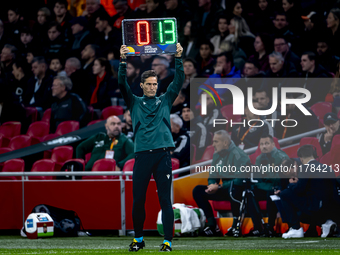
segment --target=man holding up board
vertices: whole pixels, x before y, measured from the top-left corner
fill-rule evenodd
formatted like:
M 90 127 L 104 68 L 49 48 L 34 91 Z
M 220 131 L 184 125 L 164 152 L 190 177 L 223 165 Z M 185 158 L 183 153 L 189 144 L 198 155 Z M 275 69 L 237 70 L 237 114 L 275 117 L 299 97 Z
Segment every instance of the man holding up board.
M 130 87 L 126 80 L 126 55 L 130 52 L 126 45 L 122 45 L 120 50 L 121 62 L 119 67 L 118 80 L 121 93 L 131 114 L 135 139 L 134 149 L 135 153 L 135 162 L 133 170 L 133 209 L 132 213 L 135 236 L 134 240 L 130 245 L 129 251 L 137 251 L 145 246 L 143 235 L 143 226 L 145 219 L 145 202 L 147 189 L 152 173 L 157 185 L 159 201 L 162 211 L 162 219 L 164 231 L 164 241 L 161 247 L 160 251 L 171 251 L 173 232 L 174 216 L 171 201 L 172 167 L 171 158 L 169 148 L 175 147 L 172 138 L 170 122 L 170 111 L 173 103 L 179 93 L 184 80 L 184 73 L 182 60 L 181 58 L 183 49 L 179 43 L 176 43 L 175 66 L 176 71 L 174 79 L 169 85 L 166 92 L 158 98 L 156 95 L 158 84 L 158 79 L 154 70 L 145 71 L 141 76 L 141 81 L 140 85 L 144 95 L 140 97 L 135 96 L 131 91 Z

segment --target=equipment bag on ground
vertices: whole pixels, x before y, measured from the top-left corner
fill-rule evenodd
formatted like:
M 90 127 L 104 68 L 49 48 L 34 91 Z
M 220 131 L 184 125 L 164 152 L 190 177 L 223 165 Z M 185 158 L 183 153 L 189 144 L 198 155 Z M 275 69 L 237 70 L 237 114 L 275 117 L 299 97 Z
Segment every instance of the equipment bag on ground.
M 206 218 L 204 213 L 202 209 L 187 205 L 183 204 L 177 204 L 173 204 L 174 218 L 174 236 L 196 235 L 198 231 L 203 229 L 205 225 Z M 163 226 L 162 221 L 162 210 L 158 213 L 157 222 L 157 229 L 160 235 L 164 236 Z

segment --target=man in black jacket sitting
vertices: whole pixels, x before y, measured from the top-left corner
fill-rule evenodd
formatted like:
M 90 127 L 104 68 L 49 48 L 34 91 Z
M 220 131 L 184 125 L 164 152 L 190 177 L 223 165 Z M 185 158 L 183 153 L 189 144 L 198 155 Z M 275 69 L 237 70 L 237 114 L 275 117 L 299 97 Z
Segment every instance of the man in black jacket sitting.
M 56 102 L 52 104 L 51 111 L 50 128 L 50 132 L 53 133 L 56 131 L 57 127 L 60 123 L 64 121 L 68 121 L 72 120 L 80 122 L 80 126 L 84 126 L 86 124 L 88 111 L 86 105 L 81 98 L 77 95 L 69 92 L 72 88 L 72 82 L 69 77 L 60 76 L 56 76 L 53 81 L 52 90 L 52 96 L 56 98 Z

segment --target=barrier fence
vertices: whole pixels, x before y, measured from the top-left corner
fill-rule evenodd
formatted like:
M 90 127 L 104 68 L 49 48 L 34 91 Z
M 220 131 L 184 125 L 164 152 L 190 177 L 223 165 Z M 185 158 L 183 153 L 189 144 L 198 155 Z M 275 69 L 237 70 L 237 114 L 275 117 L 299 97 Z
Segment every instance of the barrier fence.
M 123 236 L 126 235 L 126 213 L 125 182 L 129 180 L 129 176 L 132 176 L 132 171 L 120 172 L 111 171 L 93 172 L 88 172 L 0 172 L 0 177 L 5 176 L 21 176 L 22 190 L 22 220 L 24 226 L 25 218 L 25 182 L 32 182 L 27 178 L 30 176 L 72 176 L 72 180 L 67 181 L 84 181 L 82 180 L 76 180 L 75 176 L 118 176 L 120 183 L 120 203 L 121 227 L 119 230 L 119 235 Z M 325 131 L 325 128 L 321 128 L 316 130 L 279 140 L 279 145 L 291 144 L 286 147 L 298 145 L 296 144 L 292 144 L 292 142 L 299 140 L 304 137 L 310 137 Z M 211 164 L 212 160 L 207 161 L 181 168 L 177 170 L 172 171 L 172 175 L 174 175 L 188 172 L 189 171 L 197 166 L 203 166 Z M 254 153 L 258 147 L 254 147 L 246 150 L 245 151 L 248 155 Z M 174 194 L 172 186 L 171 199 L 174 204 Z M 0 181 L 1 182 L 14 182 L 10 180 L 11 181 Z

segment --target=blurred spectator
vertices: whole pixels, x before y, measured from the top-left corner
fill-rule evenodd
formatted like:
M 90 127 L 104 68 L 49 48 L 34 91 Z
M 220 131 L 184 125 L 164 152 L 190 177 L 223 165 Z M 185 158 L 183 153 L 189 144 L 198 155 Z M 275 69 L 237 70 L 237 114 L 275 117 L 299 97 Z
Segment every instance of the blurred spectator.
M 62 29 L 60 25 L 56 22 L 51 22 L 48 27 L 48 41 L 45 45 L 44 53 L 47 60 L 51 59 L 52 56 L 57 54 L 61 56 L 65 55 L 65 54 L 67 50 L 67 45 L 65 41 L 64 37 L 62 33 Z
M 94 74 L 92 69 L 94 62 L 94 61 L 98 55 L 99 50 L 99 46 L 98 46 L 94 44 L 88 44 L 81 53 L 81 59 L 84 61 L 83 68 L 88 75 Z
M 269 135 L 274 136 L 273 127 L 265 120 L 260 120 L 260 116 L 255 114 L 250 111 L 248 105 L 245 108 L 245 117 L 246 117 L 243 121 L 243 125 L 239 124 L 233 124 L 232 131 L 232 139 L 236 145 L 242 149 L 246 149 L 259 146 L 258 145 L 261 137 L 265 135 Z M 255 109 L 259 109 L 259 103 L 253 101 L 253 106 Z
M 91 171 L 93 165 L 97 160 L 106 158 L 110 158 L 116 160 L 116 167 L 115 171 L 120 171 L 123 169 L 125 162 L 134 157 L 134 147 L 133 142 L 122 133 L 122 124 L 119 118 L 115 116 L 112 116 L 107 119 L 105 126 L 106 130 L 106 134 L 102 132 L 92 136 L 78 145 L 76 149 L 76 158 L 80 158 L 85 159 L 86 153 L 91 153 L 91 158 L 87 163 L 85 167 L 85 171 Z
M 126 135 L 129 138 L 133 140 L 134 140 L 134 137 L 132 120 L 129 108 L 125 109 L 123 116 L 122 125 L 122 133 Z
M 233 42 L 236 46 L 240 48 L 246 53 L 247 57 L 248 57 L 254 54 L 254 42 L 255 36 L 251 33 L 249 28 L 244 18 L 238 16 L 234 16 L 230 21 L 230 23 L 228 27 L 229 29 L 229 33 L 230 33 L 225 40 Z
M 266 90 L 262 89 L 257 89 L 259 90 L 256 90 L 254 95 L 254 99 L 258 104 L 259 108 L 255 108 L 258 110 L 268 110 L 270 107 L 270 99 Z
M 332 81 L 330 90 L 327 95 L 325 101 L 333 103 L 335 100 L 339 100 L 340 96 L 340 85 L 339 81 L 340 73 L 340 60 L 337 65 L 337 70 L 335 76 Z
M 71 25 L 69 22 L 71 21 L 72 17 L 68 11 L 68 1 L 66 0 L 56 0 L 55 3 L 53 10 L 56 18 L 55 20 L 60 26 L 60 32 L 66 43 L 67 42 L 70 40 L 71 36 Z
M 21 57 L 25 58 L 27 54 L 27 49 L 30 48 L 31 45 L 36 47 L 40 47 L 37 44 L 39 43 L 35 40 L 33 40 L 33 34 L 32 30 L 27 27 L 23 27 L 21 30 L 20 35 L 20 41 L 17 45 L 18 51 L 19 52 L 21 53 Z
M 213 55 L 219 55 L 217 54 L 221 53 L 220 48 L 221 43 L 226 39 L 229 34 L 228 23 L 227 18 L 224 16 L 222 16 L 218 18 L 217 24 L 217 28 L 218 34 L 212 37 L 210 40 L 214 47 L 214 50 Z
M 183 60 L 183 66 L 184 70 L 185 78 L 182 88 L 185 89 L 189 86 L 190 82 L 190 79 L 192 79 L 196 77 L 197 75 L 197 64 L 195 60 L 190 58 L 187 58 Z
M 23 97 L 23 102 L 26 107 L 30 106 L 31 107 L 40 107 L 44 110 L 51 107 L 52 97 L 51 91 L 52 81 L 52 77 L 46 74 L 47 68 L 47 63 L 43 57 L 35 57 L 32 62 L 32 70 L 34 77 L 30 78 L 27 84 L 27 88 L 24 92 Z
M 135 18 L 161 18 L 165 17 L 165 9 L 163 1 L 159 0 L 146 0 L 144 5 L 142 9 L 141 6 L 135 11 Z
M 129 7 L 128 2 L 127 0 L 113 0 L 113 4 L 117 14 L 112 17 L 113 27 L 119 29 L 121 29 L 122 20 L 125 19 L 130 19 L 134 18 L 134 11 Z
M 37 14 L 37 22 L 33 25 L 33 29 L 34 37 L 42 43 L 46 42 L 48 38 L 47 35 L 48 25 L 50 22 L 51 18 L 51 14 L 50 10 L 46 7 L 41 7 L 43 8 L 40 8 Z
M 222 14 L 223 10 L 219 4 L 215 1 L 209 0 L 198 0 L 199 8 L 195 15 L 195 20 L 199 23 L 201 35 L 202 35 L 202 38 L 210 38 L 218 31 L 214 31 L 214 27 L 216 23 L 216 17 L 218 17 Z M 182 16 L 185 17 L 187 16 Z
M 318 129 L 319 125 L 319 121 L 313 111 L 309 111 L 312 115 L 308 116 L 303 114 L 299 108 L 297 108 L 295 104 L 286 104 L 286 116 L 281 115 L 281 110 L 273 113 L 276 114 L 275 119 L 280 120 L 274 123 L 275 138 L 281 139 L 293 136 L 299 134 Z M 290 118 L 297 121 L 297 125 L 293 128 L 285 127 L 279 124 L 283 121 L 284 125 L 289 126 L 294 126 L 296 123 L 295 121 L 291 121 Z M 294 98 L 293 94 L 288 93 L 286 96 L 287 99 L 292 99 Z
M 114 46 L 120 46 L 122 42 L 122 35 L 118 29 L 111 26 L 111 17 L 107 14 L 102 13 L 104 14 L 99 16 L 96 19 L 96 23 L 95 27 L 99 33 L 96 37 L 95 42 L 96 45 L 100 45 L 102 50 L 102 52 L 107 52 Z
M 93 73 L 96 77 L 96 82 L 91 84 L 90 92 L 91 90 L 90 104 L 94 109 L 98 109 L 102 110 L 106 107 L 111 106 L 111 98 L 120 96 L 120 92 L 118 88 L 118 84 L 117 80 L 112 77 L 112 69 L 109 61 L 104 58 L 99 58 L 94 61 L 93 69 Z
M 254 43 L 255 54 L 251 56 L 250 56 L 249 60 L 257 60 L 260 66 L 260 71 L 261 71 L 265 72 L 269 70 L 270 66 L 269 65 L 269 55 L 272 51 L 272 44 L 273 46 L 272 40 L 268 34 L 260 34 L 256 36 Z
M 197 68 L 198 76 L 201 77 L 209 77 L 214 71 L 213 67 L 215 63 L 215 61 L 212 56 L 212 54 L 214 51 L 214 47 L 210 41 L 206 40 L 201 43 L 199 49 L 199 55 L 197 58 L 197 64 L 198 70 Z
M 335 113 L 328 113 L 324 115 L 324 125 L 326 129 L 326 132 L 319 135 L 319 142 L 322 149 L 323 155 L 330 151 L 332 143 L 332 141 L 335 135 L 339 135 L 340 134 L 340 130 L 339 125 L 340 127 L 340 121 Z
M 269 55 L 269 58 L 270 70 L 267 71 L 266 76 L 269 77 L 297 77 L 297 72 L 294 65 L 289 62 L 286 62 L 284 58 L 281 53 L 277 52 L 274 52 Z
M 245 53 L 242 49 L 238 47 L 233 43 L 232 43 L 229 41 L 223 41 L 220 46 L 220 49 L 221 53 L 231 52 L 233 58 L 234 66 L 239 70 L 243 70 L 247 57 Z
M 24 23 L 21 19 L 21 15 L 20 11 L 18 7 L 13 7 L 9 8 L 7 13 L 8 15 L 8 23 L 6 23 L 5 27 L 5 31 L 8 37 L 14 45 L 18 45 L 16 44 L 19 43 L 20 39 L 20 32 L 23 27 L 24 27 Z
M 156 56 L 153 61 L 152 64 L 152 68 L 156 73 L 158 77 L 158 85 L 157 96 L 159 96 L 166 92 L 168 85 L 172 82 L 174 78 L 174 74 L 172 70 L 169 67 L 169 63 L 165 57 L 161 56 Z
M 323 66 L 327 70 L 335 74 L 338 72 L 337 65 L 340 60 L 339 56 L 335 56 L 332 52 L 331 48 L 330 47 L 330 40 L 325 37 L 327 36 L 318 36 L 317 38 L 316 51 L 318 55 L 318 60 L 319 64 Z
M 15 46 L 9 44 L 5 44 L 1 52 L 1 59 L 0 57 L 1 63 L 1 75 L 3 78 L 5 82 L 9 82 L 12 80 L 13 80 L 12 70 L 12 66 L 13 62 L 15 59 L 17 50 Z
M 182 109 L 181 114 L 183 122 L 183 128 L 186 129 L 190 137 L 190 119 L 191 121 L 194 117 L 194 116 L 193 112 L 190 110 L 190 106 L 188 102 L 184 103 Z
M 285 36 L 289 38 L 291 38 L 294 36 L 292 32 L 289 29 L 287 18 L 286 14 L 283 12 L 279 12 L 277 13 L 276 13 L 274 21 L 273 19 L 274 27 L 274 35 L 279 36 Z
M 282 6 L 286 14 L 289 29 L 294 33 L 297 34 L 301 34 L 301 31 L 302 33 L 304 27 L 303 22 L 301 16 L 301 3 L 297 0 L 282 0 Z
M 187 5 L 184 1 L 178 0 L 166 0 L 164 1 L 165 9 L 165 13 L 166 17 L 176 17 L 177 23 L 177 29 L 179 38 L 183 38 L 183 30 L 188 21 L 192 20 L 193 17 Z
M 70 49 L 71 51 L 71 55 L 75 57 L 80 58 L 81 54 L 81 51 L 89 44 L 93 41 L 93 40 L 88 29 L 87 31 L 87 21 L 85 17 L 75 17 L 77 18 L 73 18 L 70 22 L 73 36 L 73 40 L 71 41 L 71 45 L 72 45 Z
M 259 63 L 257 61 L 253 60 L 247 60 L 244 67 L 243 72 L 243 76 L 244 78 L 239 80 L 235 85 L 241 89 L 245 98 L 248 98 L 248 87 L 252 87 L 253 91 L 253 95 L 258 90 L 259 90 L 262 85 L 263 81 L 261 78 L 264 77 L 264 73 L 259 71 L 260 67 Z M 232 97 L 228 98 L 228 104 L 229 104 L 233 103 L 233 99 Z
M 229 52 L 225 52 L 218 55 L 216 60 L 216 64 L 214 68 L 214 74 L 210 75 L 209 78 L 222 78 L 221 82 L 224 83 L 231 84 L 235 84 L 236 81 L 240 78 L 241 78 L 241 73 L 233 64 L 233 58 L 231 53 Z M 222 95 L 228 91 L 228 89 L 218 88 L 220 89 L 216 89 L 219 95 Z
M 84 102 L 88 105 L 90 103 L 89 98 L 90 85 L 93 80 L 92 81 L 92 76 L 89 76 L 82 68 L 81 70 L 81 65 L 80 60 L 74 57 L 70 57 L 72 58 L 67 59 L 65 63 L 65 70 L 66 76 L 70 78 L 73 84 L 71 92 L 76 94 L 80 96 Z
M 273 30 L 273 24 L 272 20 L 274 19 L 274 15 L 272 5 L 272 1 L 268 0 L 258 0 L 257 3 L 254 14 L 253 22 L 250 22 L 249 24 L 253 32 L 264 33 L 268 33 L 270 34 Z
M 339 46 L 340 42 L 340 33 L 339 29 L 340 17 L 340 9 L 338 8 L 333 8 L 335 9 L 331 9 L 327 17 L 326 23 L 327 21 L 327 27 L 330 31 L 332 35 L 331 44 L 331 48 L 333 52 L 334 55 L 339 56 L 340 56 L 340 50 Z
M 303 51 L 314 51 L 318 40 L 325 36 L 319 36 L 324 34 L 323 32 L 325 29 L 324 22 L 320 16 L 315 12 L 311 11 L 307 16 L 302 16 L 302 18 L 304 22 L 304 30 L 301 36 L 300 41 L 301 39 L 301 44 L 303 47 Z
M 56 101 L 52 104 L 51 109 L 50 129 L 50 133 L 55 133 L 58 125 L 64 121 L 68 121 L 72 120 L 80 122 L 80 127 L 86 126 L 88 119 L 88 111 L 86 105 L 79 96 L 70 92 L 72 88 L 72 81 L 68 77 L 62 76 L 55 76 L 53 82 L 52 89 L 52 96 L 56 98 Z
M 303 74 L 302 72 L 302 77 L 305 77 L 304 88 L 310 91 L 312 96 L 310 100 L 305 105 L 309 107 L 316 103 L 325 101 L 326 96 L 330 88 L 331 84 L 326 82 L 322 85 L 322 89 L 320 89 L 320 80 L 315 81 L 313 78 L 332 77 L 327 70 L 326 70 L 320 65 L 316 63 L 316 54 L 312 52 L 304 52 L 301 57 L 301 63 Z
M 281 53 L 284 58 L 286 63 L 289 62 L 291 62 L 294 66 L 296 70 L 301 70 L 301 66 L 300 65 L 301 59 L 295 53 L 290 50 L 290 44 L 285 37 L 281 36 L 277 36 L 274 40 L 274 48 L 275 52 Z
M 131 90 L 134 95 L 139 96 L 143 96 L 143 91 L 141 87 L 140 88 L 141 79 L 140 72 L 141 62 L 137 59 L 129 60 L 128 58 L 127 62 L 126 73 L 127 80 L 130 85 Z
M 63 72 L 63 67 L 61 59 L 58 57 L 53 57 L 50 62 L 49 67 L 50 72 L 51 70 L 52 76 L 62 75 L 60 76 L 66 76 L 66 72 L 64 70 Z
M 179 115 L 180 115 L 183 105 L 183 103 L 187 100 L 187 96 L 184 89 L 183 90 L 182 88 L 177 97 L 173 103 L 171 110 L 171 114 L 172 113 Z
M 199 51 L 198 34 L 198 24 L 196 21 L 192 20 L 187 22 L 183 30 L 183 36 L 181 44 L 183 48 L 183 56 L 184 58 L 188 57 L 195 58 L 197 57 Z
M 8 39 L 5 33 L 4 32 L 4 24 L 2 20 L 0 18 L 0 49 L 2 49 L 7 42 L 8 44 Z
M 232 0 L 234 1 L 227 1 L 227 3 L 226 10 L 230 12 L 231 13 L 227 13 L 227 14 L 229 17 L 236 16 L 242 17 L 242 13 L 243 11 L 242 7 L 241 2 L 237 0 Z
M 171 114 L 170 116 L 171 128 L 173 139 L 175 146 L 174 150 L 171 151 L 171 154 L 172 158 L 177 158 L 180 162 L 180 167 L 184 167 L 190 165 L 190 141 L 189 137 L 187 133 L 187 130 L 183 129 L 183 122 L 181 118 L 176 114 Z
M 25 109 L 16 96 L 16 95 L 5 93 L 1 92 L 3 93 L 0 93 L 0 125 L 1 125 L 6 122 L 11 121 L 17 121 L 21 122 L 24 131 L 26 127 L 26 114 Z
M 95 30 L 96 21 L 97 17 L 104 15 L 103 16 L 109 15 L 108 14 L 105 9 L 100 3 L 100 0 L 86 0 L 86 9 L 83 13 L 82 16 L 85 16 L 87 19 L 89 23 L 89 28 L 91 32 L 94 32 Z
M 12 69 L 12 73 L 14 77 L 13 84 L 12 82 L 8 88 L 10 91 L 10 93 L 14 96 L 14 100 L 22 104 L 23 98 L 22 99 L 24 92 L 26 89 L 29 78 L 27 74 L 28 65 L 23 61 L 25 60 L 17 59 L 13 62 Z

